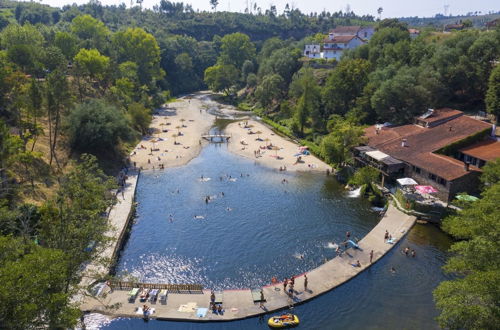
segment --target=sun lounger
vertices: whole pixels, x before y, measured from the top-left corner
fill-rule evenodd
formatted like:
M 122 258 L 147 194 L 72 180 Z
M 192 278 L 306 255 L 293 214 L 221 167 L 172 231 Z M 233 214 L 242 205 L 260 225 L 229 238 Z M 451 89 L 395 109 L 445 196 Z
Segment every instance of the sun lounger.
M 152 289 L 150 293 L 149 294 L 150 301 L 151 303 L 155 303 L 157 299 L 159 291 L 158 289 Z
M 128 293 L 130 303 L 131 302 L 135 301 L 136 298 L 139 291 L 139 288 L 135 288 L 131 289 Z
M 163 291 L 162 289 L 159 295 L 160 303 L 164 305 L 168 304 L 167 303 L 168 290 L 164 289 Z
M 217 304 L 222 304 L 223 302 L 223 292 L 221 291 L 215 293 L 215 299 L 214 303 Z

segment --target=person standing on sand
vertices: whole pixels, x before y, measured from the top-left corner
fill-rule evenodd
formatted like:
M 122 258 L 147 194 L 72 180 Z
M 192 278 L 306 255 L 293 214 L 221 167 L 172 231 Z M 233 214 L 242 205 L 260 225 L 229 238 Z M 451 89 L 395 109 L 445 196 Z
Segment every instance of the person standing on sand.
M 371 250 L 370 255 L 370 263 L 372 263 L 373 259 L 374 252 L 375 251 Z
M 386 229 L 384 237 L 384 241 L 388 240 L 389 238 L 389 233 Z
M 263 308 L 264 306 L 264 294 L 262 288 L 260 291 L 260 307 Z
M 283 289 L 286 294 L 286 288 L 288 283 L 288 279 L 286 277 L 283 282 L 284 289 Z
M 308 291 L 307 289 L 308 283 L 308 279 L 306 274 L 304 274 L 304 290 L 307 291 Z

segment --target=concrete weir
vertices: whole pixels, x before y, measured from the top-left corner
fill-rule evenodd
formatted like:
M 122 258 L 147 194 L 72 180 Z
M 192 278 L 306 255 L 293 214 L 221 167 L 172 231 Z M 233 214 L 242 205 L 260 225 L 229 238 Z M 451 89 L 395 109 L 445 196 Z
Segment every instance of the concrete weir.
M 252 317 L 286 308 L 292 304 L 300 304 L 329 291 L 355 277 L 370 266 L 370 250 L 374 251 L 372 264 L 381 258 L 403 238 L 414 224 L 416 219 L 400 211 L 391 204 L 379 223 L 358 243 L 360 249 L 349 249 L 340 257 L 334 258 L 307 273 L 308 281 L 307 292 L 304 288 L 304 273 L 295 278 L 294 294 L 292 300 L 283 290 L 283 283 L 266 286 L 262 288 L 265 301 L 261 307 L 260 302 L 254 302 L 251 289 L 223 290 L 223 307 L 225 311 L 224 315 L 217 315 L 209 312 L 203 317 L 197 317 L 198 308 L 210 308 L 210 290 L 205 290 L 201 293 L 169 293 L 166 304 L 146 302 L 156 311 L 149 317 L 155 319 L 204 322 L 211 321 L 229 321 Z M 143 317 L 142 313 L 136 313 L 137 308 L 145 304 L 140 302 L 138 297 L 133 303 L 128 301 L 128 291 L 122 290 L 115 290 L 102 297 L 86 297 L 81 306 L 82 310 L 86 312 L 96 312 L 109 315 L 113 317 Z M 393 238 L 393 244 L 385 243 L 384 236 L 386 229 Z M 133 192 L 131 198 L 126 197 L 129 191 L 125 191 L 125 197 L 131 208 L 133 200 Z M 115 224 L 125 226 L 127 221 L 113 221 L 110 213 L 110 220 Z M 116 216 L 122 216 L 131 212 L 120 212 L 116 210 Z M 358 259 L 362 267 L 353 267 Z M 136 176 L 133 185 L 135 190 Z M 123 208 L 128 204 L 123 203 Z

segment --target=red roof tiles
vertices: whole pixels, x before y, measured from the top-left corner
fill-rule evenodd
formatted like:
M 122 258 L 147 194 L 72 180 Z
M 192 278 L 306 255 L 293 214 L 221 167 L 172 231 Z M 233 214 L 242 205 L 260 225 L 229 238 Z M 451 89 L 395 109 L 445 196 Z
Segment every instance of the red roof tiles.
M 375 125 L 365 129 L 365 134 L 368 138 L 368 145 L 390 155 L 391 156 L 416 166 L 441 177 L 447 180 L 453 180 L 467 173 L 465 170 L 462 162 L 446 156 L 435 154 L 434 152 L 446 146 L 470 136 L 491 128 L 490 124 L 465 116 L 461 116 L 450 120 L 443 124 L 429 128 L 425 128 L 417 125 L 406 125 L 395 127 L 390 127 L 382 128 L 377 135 Z M 401 146 L 403 139 L 406 139 L 406 147 Z
M 344 44 L 349 42 L 350 41 L 355 38 L 357 38 L 357 36 L 353 35 L 347 35 L 345 36 L 334 36 L 334 38 L 332 40 L 327 38 L 324 40 L 324 43 L 340 43 Z
M 492 161 L 500 157 L 500 142 L 493 140 L 485 140 L 460 150 L 464 154 L 486 161 Z

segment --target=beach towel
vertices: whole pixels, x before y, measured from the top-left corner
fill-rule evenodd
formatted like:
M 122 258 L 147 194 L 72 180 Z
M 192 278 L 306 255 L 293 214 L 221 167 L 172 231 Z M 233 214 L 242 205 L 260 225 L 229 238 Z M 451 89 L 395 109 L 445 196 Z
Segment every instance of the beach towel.
M 208 311 L 208 308 L 198 308 L 196 314 L 197 317 L 205 317 Z

